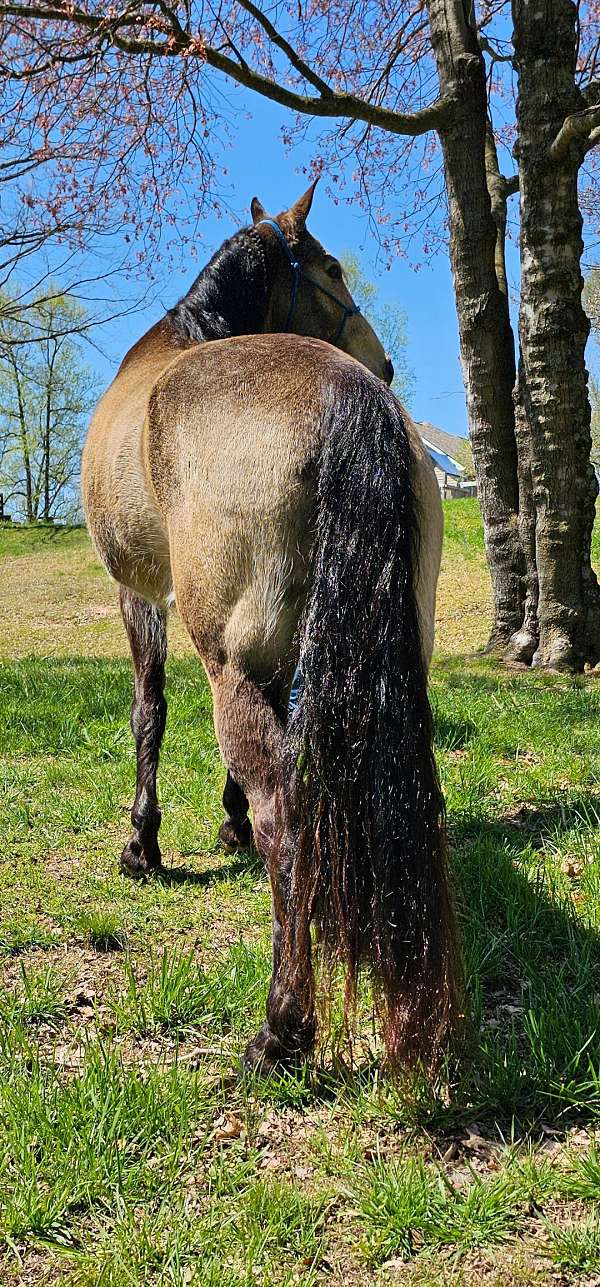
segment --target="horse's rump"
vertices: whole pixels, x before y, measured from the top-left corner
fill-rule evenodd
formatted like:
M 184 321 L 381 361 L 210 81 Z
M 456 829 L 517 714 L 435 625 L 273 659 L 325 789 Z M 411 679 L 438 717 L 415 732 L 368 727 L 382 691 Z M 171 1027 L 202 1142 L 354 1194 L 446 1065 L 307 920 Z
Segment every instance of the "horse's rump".
M 255 674 L 291 665 L 292 642 L 310 578 L 311 537 L 315 498 L 316 462 L 322 439 L 325 407 L 342 363 L 362 379 L 362 367 L 321 342 L 283 334 L 232 338 L 188 351 L 158 380 L 150 399 L 143 446 L 148 481 L 168 532 L 173 583 L 178 608 L 202 655 L 225 654 Z

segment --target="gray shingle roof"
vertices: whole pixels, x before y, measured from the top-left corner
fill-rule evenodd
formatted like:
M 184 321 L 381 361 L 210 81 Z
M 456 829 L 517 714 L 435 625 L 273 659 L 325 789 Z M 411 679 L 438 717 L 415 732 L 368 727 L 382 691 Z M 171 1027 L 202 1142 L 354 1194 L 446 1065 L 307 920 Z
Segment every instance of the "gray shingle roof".
M 443 453 L 455 459 L 460 463 L 459 459 L 455 454 L 455 450 L 459 449 L 459 445 L 463 440 L 438 428 L 429 422 L 422 422 L 416 421 L 416 426 L 422 438 L 426 439 L 431 445 Z

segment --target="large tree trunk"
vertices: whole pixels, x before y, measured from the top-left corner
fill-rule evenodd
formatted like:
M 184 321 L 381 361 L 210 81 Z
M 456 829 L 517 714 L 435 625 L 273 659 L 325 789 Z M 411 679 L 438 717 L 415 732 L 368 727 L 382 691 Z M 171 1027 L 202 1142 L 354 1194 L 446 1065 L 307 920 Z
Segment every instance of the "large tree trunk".
M 537 568 L 539 637 L 534 664 L 563 669 L 581 669 L 586 661 L 596 663 L 600 654 L 600 595 L 589 559 L 597 486 L 590 460 L 590 414 L 584 353 L 589 327 L 581 302 L 582 280 L 580 265 L 583 248 L 577 182 L 584 146 L 576 141 L 562 160 L 553 162 L 549 150 L 566 116 L 585 107 L 575 82 L 577 10 L 572 0 L 513 0 L 516 58 L 519 82 L 517 111 L 521 215 L 521 284 L 520 339 L 522 359 L 520 416 L 527 427 L 522 475 L 530 468 L 535 522 L 535 563 Z
M 452 121 L 442 135 L 450 230 L 450 253 L 458 315 L 461 357 L 468 404 L 469 426 L 493 590 L 494 619 L 490 645 L 503 647 L 523 621 L 524 566 L 519 533 L 517 462 L 513 394 L 515 378 L 515 351 L 506 290 L 502 289 L 496 262 L 500 232 L 494 219 L 486 175 L 487 100 L 484 65 L 475 34 L 465 14 L 461 0 L 428 0 L 429 21 L 441 92 L 453 92 L 457 102 Z

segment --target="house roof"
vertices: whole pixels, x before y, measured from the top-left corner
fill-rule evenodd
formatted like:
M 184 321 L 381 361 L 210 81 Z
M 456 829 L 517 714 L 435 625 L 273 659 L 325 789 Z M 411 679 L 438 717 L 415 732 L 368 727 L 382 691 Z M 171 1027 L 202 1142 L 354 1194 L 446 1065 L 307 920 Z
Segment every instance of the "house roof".
M 458 441 L 457 437 L 440 429 L 428 422 L 417 422 L 416 426 L 436 465 L 446 473 L 452 476 L 461 477 L 465 472 L 464 466 L 457 461 L 452 453 Z
M 448 476 L 460 478 L 464 472 L 464 468 L 450 457 L 441 452 L 437 451 L 424 437 L 423 441 L 436 467 L 442 471 Z

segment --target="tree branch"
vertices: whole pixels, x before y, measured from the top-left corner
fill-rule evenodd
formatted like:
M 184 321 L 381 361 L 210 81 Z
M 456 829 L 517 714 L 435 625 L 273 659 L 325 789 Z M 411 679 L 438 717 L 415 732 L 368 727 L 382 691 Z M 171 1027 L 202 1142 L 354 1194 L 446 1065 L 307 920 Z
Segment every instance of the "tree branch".
M 585 87 L 581 89 L 582 96 L 589 107 L 595 107 L 600 101 L 600 81 L 596 80 L 591 80 Z
M 514 54 L 501 54 L 491 43 L 489 39 L 478 32 L 477 39 L 481 51 L 487 53 L 490 59 L 494 63 L 508 63 L 515 66 Z
M 507 198 L 506 181 L 499 168 L 496 144 L 491 124 L 488 120 L 485 144 L 485 161 L 486 179 L 491 205 L 492 215 L 496 228 L 495 269 L 500 291 L 508 300 L 508 282 L 506 270 L 505 253 L 507 215 Z
M 122 27 L 133 22 L 130 15 L 107 19 L 97 17 L 71 5 L 66 9 L 54 4 L 26 4 L 5 0 L 0 9 L 0 13 L 41 21 L 55 21 L 67 26 L 72 24 L 83 27 L 102 37 L 124 53 L 163 57 L 193 57 L 219 71 L 237 83 L 294 111 L 311 116 L 331 118 L 337 117 L 366 122 L 397 135 L 417 136 L 432 130 L 443 131 L 450 123 L 458 97 L 451 88 L 429 106 L 414 113 L 403 113 L 370 103 L 351 93 L 332 91 L 322 82 L 323 88 L 318 97 L 308 96 L 292 90 L 243 63 L 237 62 L 215 47 L 205 44 L 201 36 L 173 35 L 163 41 L 140 36 L 122 35 Z M 289 46 L 289 51 L 294 57 L 299 71 L 304 64 Z M 288 44 L 276 33 L 280 47 Z M 311 83 L 315 84 L 315 73 L 311 73 Z M 268 20 L 262 15 L 264 25 Z
M 294 68 L 311 84 L 318 90 L 321 96 L 332 96 L 332 88 L 306 64 L 289 43 L 276 29 L 273 24 L 251 0 L 238 0 L 240 6 L 253 16 L 266 33 L 273 44 L 284 53 Z
M 600 124 L 600 105 L 595 105 L 571 115 L 566 118 L 550 148 L 550 156 L 555 161 L 563 160 L 574 142 L 582 139 L 586 140 L 586 151 L 597 142 L 596 132 Z

